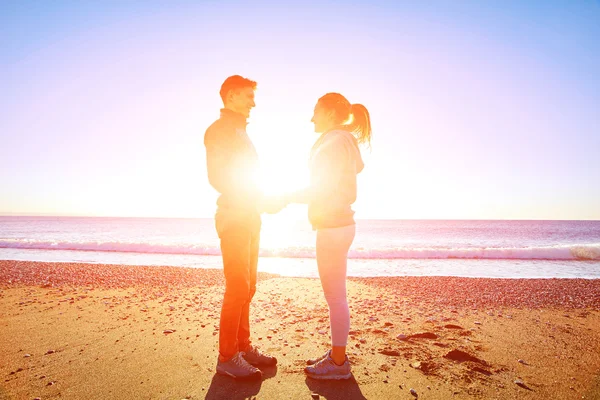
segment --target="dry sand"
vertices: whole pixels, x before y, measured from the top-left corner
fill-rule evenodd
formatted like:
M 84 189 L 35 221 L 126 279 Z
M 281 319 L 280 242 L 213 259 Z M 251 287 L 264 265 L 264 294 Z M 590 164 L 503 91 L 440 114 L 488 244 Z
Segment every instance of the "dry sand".
M 318 280 L 261 274 L 251 316 L 255 344 L 279 357 L 278 367 L 265 369 L 262 381 L 239 382 L 213 373 L 217 357 L 218 318 L 223 291 L 222 271 L 169 267 L 142 267 L 57 263 L 0 261 L 0 399 L 247 399 L 476 399 L 600 399 L 600 280 L 566 279 L 482 279 L 435 277 L 361 278 L 348 280 L 352 332 L 348 346 L 354 379 L 336 382 L 307 380 L 303 372 L 306 359 L 324 353 L 329 343 L 328 313 Z

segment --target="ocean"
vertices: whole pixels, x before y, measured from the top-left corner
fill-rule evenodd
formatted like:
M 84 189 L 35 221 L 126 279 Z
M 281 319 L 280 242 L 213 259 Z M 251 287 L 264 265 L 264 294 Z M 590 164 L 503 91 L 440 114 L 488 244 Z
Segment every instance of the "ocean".
M 600 278 L 600 221 L 444 220 L 358 220 L 356 238 L 350 250 L 348 268 L 348 276 L 450 276 L 496 278 Z M 222 268 L 218 240 L 213 219 L 62 217 L 0 217 L 0 259 L 11 260 L 138 265 L 164 265 L 200 268 Z M 263 218 L 259 270 L 287 276 L 318 277 L 315 259 L 315 234 L 306 221 L 292 221 L 268 215 Z

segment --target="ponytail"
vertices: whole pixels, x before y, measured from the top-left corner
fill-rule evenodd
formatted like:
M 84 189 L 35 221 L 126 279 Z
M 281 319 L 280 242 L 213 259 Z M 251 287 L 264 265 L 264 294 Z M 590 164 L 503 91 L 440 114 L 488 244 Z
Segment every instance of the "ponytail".
M 369 112 L 365 106 L 361 104 L 351 104 L 345 97 L 338 93 L 330 92 L 320 98 L 317 104 L 323 107 L 327 110 L 333 111 L 335 118 L 334 122 L 337 128 L 346 129 L 355 135 L 359 144 L 366 144 L 369 148 L 372 135 L 371 125 Z
M 352 120 L 350 124 L 350 127 L 352 131 L 356 136 L 359 144 L 366 144 L 369 148 L 372 136 L 372 132 L 369 112 L 365 106 L 361 104 L 352 104 L 351 107 Z

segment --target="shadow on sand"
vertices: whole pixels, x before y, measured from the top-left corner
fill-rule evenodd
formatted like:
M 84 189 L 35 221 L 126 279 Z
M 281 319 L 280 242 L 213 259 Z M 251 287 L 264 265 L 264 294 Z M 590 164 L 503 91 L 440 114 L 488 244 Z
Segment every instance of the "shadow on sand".
M 315 380 L 307 377 L 305 381 L 309 389 L 313 392 L 328 400 L 366 400 L 359 387 L 353 375 L 351 379 L 343 380 Z
M 207 400 L 230 400 L 247 399 L 257 395 L 259 392 L 263 381 L 271 378 L 275 376 L 277 372 L 277 366 L 261 369 L 263 373 L 262 379 L 246 380 L 237 380 L 230 377 L 217 374 L 214 375 L 205 398 Z

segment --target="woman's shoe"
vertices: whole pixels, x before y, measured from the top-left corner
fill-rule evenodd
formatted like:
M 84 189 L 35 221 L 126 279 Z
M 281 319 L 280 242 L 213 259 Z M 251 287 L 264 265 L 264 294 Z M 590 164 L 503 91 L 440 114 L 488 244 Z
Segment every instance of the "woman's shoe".
M 307 365 L 313 365 L 329 356 L 331 350 L 328 350 L 326 353 L 321 356 L 316 358 L 307 360 Z
M 304 370 L 308 377 L 315 379 L 328 380 L 335 380 L 348 379 L 352 376 L 349 362 L 347 357 L 342 365 L 336 365 L 331 356 L 329 351 L 326 357 L 312 365 L 307 366 Z

